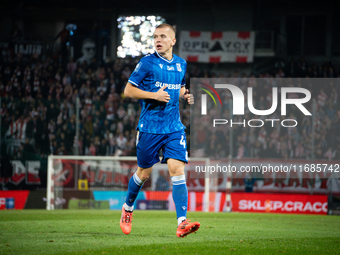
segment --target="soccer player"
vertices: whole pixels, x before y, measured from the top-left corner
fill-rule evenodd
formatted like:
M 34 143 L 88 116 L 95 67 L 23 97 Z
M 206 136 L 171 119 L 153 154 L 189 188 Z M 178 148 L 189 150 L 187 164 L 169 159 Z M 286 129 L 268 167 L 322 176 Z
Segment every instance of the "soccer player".
M 138 168 L 136 172 L 129 181 L 127 198 L 122 208 L 120 224 L 123 233 L 129 234 L 132 226 L 132 214 L 134 207 L 134 202 L 143 184 L 149 177 L 152 171 L 152 166 L 159 162 L 159 151 L 162 150 L 163 156 L 161 163 L 167 163 L 169 170 L 173 186 L 172 194 L 176 209 L 178 225 L 176 236 L 183 237 L 198 230 L 200 226 L 200 222 L 191 222 L 186 219 L 188 202 L 188 194 L 184 172 L 185 165 L 188 161 L 185 128 L 180 120 L 179 105 L 179 100 L 183 100 L 189 104 L 194 104 L 193 94 L 189 94 L 189 90 L 185 88 L 185 74 L 187 66 L 186 61 L 172 53 L 176 41 L 174 28 L 168 24 L 162 24 L 156 27 L 153 37 L 156 51 L 142 58 L 131 75 L 125 88 L 124 93 L 126 97 L 139 99 L 142 109 L 137 129 L 137 160 Z

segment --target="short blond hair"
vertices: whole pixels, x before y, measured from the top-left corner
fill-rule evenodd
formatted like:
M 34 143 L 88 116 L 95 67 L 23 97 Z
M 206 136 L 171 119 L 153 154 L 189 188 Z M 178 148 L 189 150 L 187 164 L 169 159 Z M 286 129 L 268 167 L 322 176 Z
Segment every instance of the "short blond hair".
M 172 25 L 165 23 L 163 23 L 161 24 L 156 27 L 156 29 L 161 28 L 169 28 L 174 34 L 175 35 L 176 35 L 176 31 L 174 27 Z

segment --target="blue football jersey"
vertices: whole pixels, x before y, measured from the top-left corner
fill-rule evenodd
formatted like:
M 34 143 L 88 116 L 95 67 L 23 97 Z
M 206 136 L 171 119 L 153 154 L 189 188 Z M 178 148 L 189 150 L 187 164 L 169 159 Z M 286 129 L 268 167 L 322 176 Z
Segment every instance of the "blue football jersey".
M 151 99 L 146 99 L 140 100 L 140 102 L 142 109 L 137 129 L 142 132 L 157 134 L 164 134 L 176 132 L 185 128 L 180 119 L 179 102 L 180 90 L 182 86 L 185 86 L 185 75 L 187 64 L 185 60 L 175 55 L 170 61 L 164 58 L 156 52 L 142 58 L 129 78 L 130 83 L 142 90 L 150 92 L 156 92 L 163 86 L 167 85 L 166 91 L 170 96 L 170 101 L 167 103 Z

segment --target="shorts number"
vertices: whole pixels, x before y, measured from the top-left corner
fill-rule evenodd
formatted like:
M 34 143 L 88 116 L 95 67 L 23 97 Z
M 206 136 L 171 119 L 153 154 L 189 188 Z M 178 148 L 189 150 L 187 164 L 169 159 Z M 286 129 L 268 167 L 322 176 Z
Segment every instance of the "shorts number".
M 184 149 L 186 146 L 186 142 L 184 138 L 184 136 L 183 134 L 180 141 L 180 145 L 183 145 Z

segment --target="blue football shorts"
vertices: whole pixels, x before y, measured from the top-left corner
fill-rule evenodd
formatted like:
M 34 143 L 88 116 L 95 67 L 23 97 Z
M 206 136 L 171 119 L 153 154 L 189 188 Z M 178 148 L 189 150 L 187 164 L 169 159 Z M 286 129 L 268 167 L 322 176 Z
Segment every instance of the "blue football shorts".
M 180 160 L 188 164 L 188 155 L 187 150 L 186 135 L 184 129 L 176 132 L 168 134 L 154 134 L 142 132 L 138 132 L 136 140 L 137 150 L 137 163 L 139 167 L 144 168 L 148 168 L 159 162 L 159 154 L 162 150 L 163 157 L 160 163 L 166 163 L 168 158 Z

